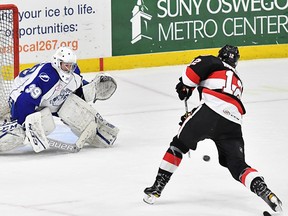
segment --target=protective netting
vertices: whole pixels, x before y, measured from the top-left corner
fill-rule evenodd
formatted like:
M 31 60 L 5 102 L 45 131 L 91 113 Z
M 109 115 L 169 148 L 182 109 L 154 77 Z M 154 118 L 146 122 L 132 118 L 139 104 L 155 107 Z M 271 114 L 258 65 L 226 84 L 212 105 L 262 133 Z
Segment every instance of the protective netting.
M 4 116 L 5 114 L 9 113 L 9 107 L 8 102 L 9 94 L 13 81 L 17 67 L 18 69 L 20 64 L 16 65 L 14 52 L 15 46 L 15 40 L 14 35 L 19 34 L 18 33 L 18 28 L 15 34 L 15 22 L 18 22 L 18 18 L 16 21 L 14 15 L 16 11 L 14 6 L 10 7 L 12 8 L 6 7 L 10 5 L 0 5 L 0 118 Z M 18 27 L 18 23 L 17 25 L 16 27 Z

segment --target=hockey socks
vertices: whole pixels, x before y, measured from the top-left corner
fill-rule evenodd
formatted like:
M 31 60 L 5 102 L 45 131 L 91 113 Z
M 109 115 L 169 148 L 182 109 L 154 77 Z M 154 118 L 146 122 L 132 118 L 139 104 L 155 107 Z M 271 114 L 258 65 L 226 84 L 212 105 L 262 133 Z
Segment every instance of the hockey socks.
M 160 171 L 161 173 L 161 169 L 169 173 L 168 174 L 170 173 L 170 177 L 173 174 L 180 164 L 182 160 L 183 154 L 179 149 L 173 146 L 170 146 L 166 152 L 160 165 L 159 173 Z M 166 172 L 165 174 L 167 174 Z

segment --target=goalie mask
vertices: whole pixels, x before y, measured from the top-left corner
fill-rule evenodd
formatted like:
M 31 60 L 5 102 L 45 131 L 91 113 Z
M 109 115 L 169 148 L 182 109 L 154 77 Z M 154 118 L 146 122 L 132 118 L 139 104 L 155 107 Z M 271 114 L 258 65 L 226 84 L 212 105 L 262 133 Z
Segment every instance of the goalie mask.
M 52 58 L 51 64 L 56 70 L 58 72 L 61 79 L 63 81 L 66 83 L 70 80 L 71 73 L 73 73 L 76 67 L 77 58 L 73 51 L 70 49 L 66 47 L 60 47 L 55 53 Z
M 220 49 L 218 55 L 219 58 L 224 62 L 225 62 L 231 66 L 235 68 L 237 65 L 238 61 L 240 57 L 239 51 L 237 46 L 226 45 Z

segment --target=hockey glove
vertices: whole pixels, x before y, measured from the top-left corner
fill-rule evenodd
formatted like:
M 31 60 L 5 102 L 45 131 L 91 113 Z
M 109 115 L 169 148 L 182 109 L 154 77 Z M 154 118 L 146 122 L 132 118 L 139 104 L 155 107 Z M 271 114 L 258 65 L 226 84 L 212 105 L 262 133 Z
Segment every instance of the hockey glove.
M 185 100 L 183 99 L 189 100 L 187 99 L 191 96 L 194 89 L 194 88 L 189 87 L 185 85 L 182 81 L 182 78 L 179 78 L 180 82 L 176 85 L 176 89 L 175 87 L 177 94 L 178 92 L 178 96 L 180 100 Z

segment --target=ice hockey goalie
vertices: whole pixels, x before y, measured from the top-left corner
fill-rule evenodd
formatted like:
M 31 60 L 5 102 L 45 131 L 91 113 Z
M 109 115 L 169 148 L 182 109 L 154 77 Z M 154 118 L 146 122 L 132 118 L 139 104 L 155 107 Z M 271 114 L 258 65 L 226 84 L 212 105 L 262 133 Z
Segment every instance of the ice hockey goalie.
M 80 150 L 86 144 L 97 147 L 109 147 L 113 146 L 119 132 L 118 128 L 103 118 L 92 105 L 97 100 L 107 100 L 113 95 L 117 88 L 117 84 L 114 78 L 106 73 L 98 73 L 93 80 L 89 82 L 83 79 L 77 64 L 77 59 L 75 53 L 70 49 L 66 47 L 60 47 L 52 57 L 51 61 L 38 64 L 31 68 L 22 71 L 15 79 L 12 88 L 9 101 L 11 109 L 11 118 L 0 120 L 0 151 L 7 151 L 23 145 L 30 144 L 35 152 L 40 152 L 49 148 L 49 140 L 48 135 L 55 130 L 54 116 L 59 117 L 75 133 L 78 138 L 76 145 Z

